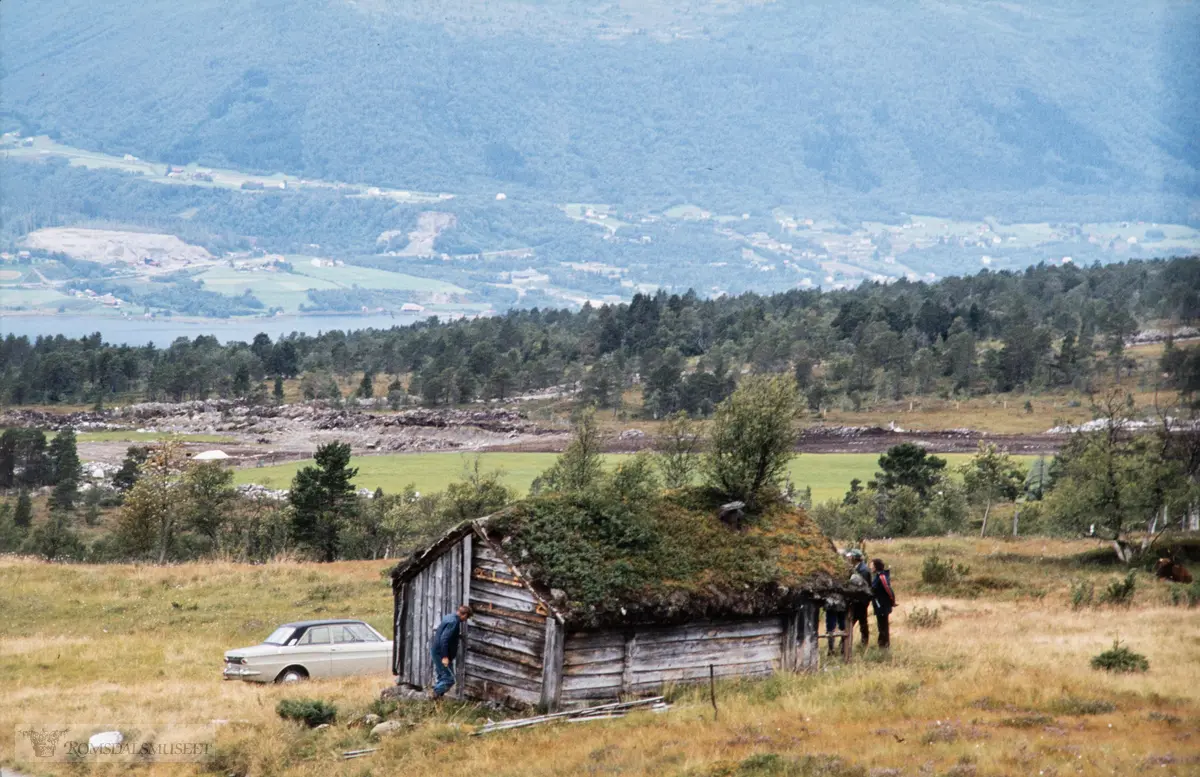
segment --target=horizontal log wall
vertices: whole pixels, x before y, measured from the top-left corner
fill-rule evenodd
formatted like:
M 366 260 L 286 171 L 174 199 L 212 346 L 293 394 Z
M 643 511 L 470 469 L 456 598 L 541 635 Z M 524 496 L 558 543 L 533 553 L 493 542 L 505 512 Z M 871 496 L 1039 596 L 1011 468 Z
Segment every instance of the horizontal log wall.
M 469 603 L 475 611 L 468 630 L 465 657 L 465 691 L 468 696 L 510 704 L 537 705 L 542 699 L 543 675 L 543 656 L 546 638 L 546 618 L 538 601 L 518 579 L 514 570 L 482 541 L 475 541 Z
M 710 664 L 717 677 L 767 676 L 782 666 L 786 636 L 786 618 L 774 617 L 728 621 L 707 621 L 668 627 L 641 627 L 628 631 L 606 630 L 569 633 L 565 642 L 561 698 L 563 704 L 615 698 L 623 693 L 637 693 L 654 690 L 665 684 L 708 680 Z

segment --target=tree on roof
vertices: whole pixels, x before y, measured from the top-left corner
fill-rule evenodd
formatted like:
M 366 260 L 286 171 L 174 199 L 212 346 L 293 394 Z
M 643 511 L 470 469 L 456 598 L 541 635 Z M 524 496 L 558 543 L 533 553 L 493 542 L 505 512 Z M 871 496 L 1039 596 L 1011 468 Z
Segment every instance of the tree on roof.
M 515 493 L 502 482 L 503 472 L 498 469 L 483 471 L 481 457 L 476 455 L 471 464 L 464 467 L 462 480 L 448 485 L 444 494 L 445 503 L 442 508 L 448 519 L 456 523 L 484 516 L 500 509 L 515 499 Z
M 795 378 L 789 375 L 752 376 L 743 380 L 733 394 L 719 405 L 714 416 L 709 451 L 701 462 L 707 485 L 728 499 L 743 501 L 751 511 L 759 506 L 768 492 L 779 488 L 791 459 L 796 455 L 793 450 L 799 434 L 794 419 L 801 409 Z
M 681 410 L 667 418 L 655 440 L 655 446 L 657 453 L 656 464 L 667 488 L 680 488 L 690 485 L 699 461 L 699 453 L 703 440 L 699 428 L 690 419 L 686 411 Z
M 602 462 L 600 457 L 603 441 L 603 434 L 596 421 L 594 408 L 583 409 L 576 417 L 569 444 L 552 467 L 541 474 L 531 487 L 531 492 L 576 492 L 586 490 L 597 482 L 602 474 Z

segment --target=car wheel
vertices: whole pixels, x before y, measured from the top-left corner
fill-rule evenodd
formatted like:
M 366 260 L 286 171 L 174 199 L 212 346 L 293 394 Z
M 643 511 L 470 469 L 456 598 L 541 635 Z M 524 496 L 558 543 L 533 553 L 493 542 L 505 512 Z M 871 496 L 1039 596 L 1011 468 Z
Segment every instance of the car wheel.
M 281 672 L 275 681 L 278 684 L 287 684 L 296 683 L 308 679 L 308 675 L 306 671 L 299 667 L 289 667 Z

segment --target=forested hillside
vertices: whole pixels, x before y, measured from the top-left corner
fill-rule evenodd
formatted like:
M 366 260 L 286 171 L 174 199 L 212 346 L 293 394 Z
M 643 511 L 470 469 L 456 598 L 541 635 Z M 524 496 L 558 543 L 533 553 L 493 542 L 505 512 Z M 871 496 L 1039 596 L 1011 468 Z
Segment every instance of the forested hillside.
M 0 7 L 2 128 L 49 135 L 84 148 L 181 164 L 191 162 L 407 188 L 455 192 L 533 191 L 546 200 L 667 206 L 691 200 L 721 210 L 821 205 L 862 218 L 904 211 L 1042 218 L 1188 220 L 1186 199 L 1200 192 L 1200 149 L 1197 145 L 1200 11 L 1186 2 L 1017 4 L 966 0 L 949 4 L 693 2 L 606 4 L 495 2 L 436 3 L 356 2 L 239 4 L 64 0 L 53 3 L 9 2 Z
M 1150 321 L 1185 327 L 1200 321 L 1200 257 L 1079 268 L 1038 266 L 1021 273 L 989 272 L 934 283 L 868 284 L 847 292 L 795 291 L 766 297 L 752 294 L 708 300 L 692 295 L 635 295 L 633 303 L 571 311 L 534 309 L 481 320 L 440 323 L 435 319 L 411 327 L 271 339 L 261 334 L 250 343 L 221 344 L 213 337 L 181 339 L 164 348 L 107 345 L 99 334 L 79 340 L 7 338 L 0 343 L 0 399 L 11 404 L 67 402 L 108 403 L 145 397 L 176 400 L 222 396 L 268 401 L 270 378 L 302 376 L 305 396 L 342 399 L 333 376 L 389 375 L 396 402 L 412 397 L 428 405 L 458 404 L 476 399 L 501 399 L 555 385 L 578 390 L 581 403 L 615 406 L 628 388 L 641 388 L 645 413 L 657 417 L 681 409 L 704 416 L 729 393 L 744 372 L 794 374 L 811 408 L 924 395 L 953 396 L 1066 387 L 1087 391 L 1100 376 L 1119 380 L 1129 372 L 1126 341 Z M 1169 346 L 1160 364 L 1171 386 L 1185 394 L 1200 391 L 1200 350 Z

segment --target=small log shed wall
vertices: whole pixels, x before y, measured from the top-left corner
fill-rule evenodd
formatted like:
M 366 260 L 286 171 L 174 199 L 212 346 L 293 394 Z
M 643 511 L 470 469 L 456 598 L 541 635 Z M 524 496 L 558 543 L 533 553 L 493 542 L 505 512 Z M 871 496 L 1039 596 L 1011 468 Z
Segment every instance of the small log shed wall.
M 393 670 L 399 684 L 428 689 L 434 680 L 429 644 L 439 619 L 466 601 L 476 610 L 461 639 L 455 695 L 519 706 L 538 705 L 551 710 L 624 695 L 649 693 L 667 684 L 708 680 L 710 664 L 717 677 L 765 676 L 777 671 L 812 671 L 818 665 L 817 632 L 818 599 L 802 603 L 795 612 L 769 616 L 704 620 L 666 626 L 644 625 L 591 629 L 566 629 L 561 618 L 483 532 L 473 527 L 446 535 L 394 576 L 395 626 Z

